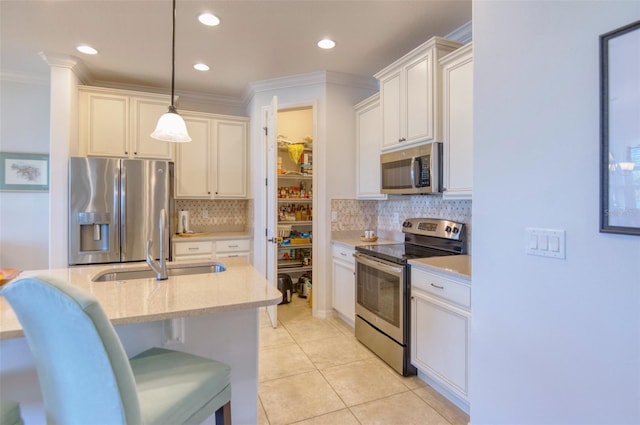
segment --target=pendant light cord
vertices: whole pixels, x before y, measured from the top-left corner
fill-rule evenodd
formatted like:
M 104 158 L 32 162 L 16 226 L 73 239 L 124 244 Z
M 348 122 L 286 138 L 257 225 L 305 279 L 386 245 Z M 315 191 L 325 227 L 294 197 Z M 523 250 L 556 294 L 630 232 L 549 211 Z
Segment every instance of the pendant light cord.
M 173 4 L 172 27 L 172 61 L 171 94 L 171 100 L 170 111 L 176 112 L 174 104 L 174 97 L 175 75 L 175 37 L 176 15 L 176 0 L 173 0 Z

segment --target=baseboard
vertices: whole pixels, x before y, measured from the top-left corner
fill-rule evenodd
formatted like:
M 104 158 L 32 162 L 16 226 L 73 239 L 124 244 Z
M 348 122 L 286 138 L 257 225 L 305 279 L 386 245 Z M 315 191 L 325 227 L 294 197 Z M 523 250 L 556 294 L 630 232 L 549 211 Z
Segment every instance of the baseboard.
M 454 393 L 443 386 L 441 384 L 419 370 L 418 371 L 418 377 L 432 387 L 439 393 L 459 408 L 469 415 L 470 413 L 470 405 L 468 401 L 464 400 Z

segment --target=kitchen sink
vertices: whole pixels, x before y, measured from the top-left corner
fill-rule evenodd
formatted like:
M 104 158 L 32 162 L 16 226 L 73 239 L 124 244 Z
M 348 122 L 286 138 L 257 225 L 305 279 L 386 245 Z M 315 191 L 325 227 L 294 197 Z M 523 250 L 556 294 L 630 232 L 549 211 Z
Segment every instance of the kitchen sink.
M 104 282 L 137 279 L 141 279 L 156 278 L 156 273 L 149 268 L 143 268 L 139 269 L 115 270 L 103 271 L 95 275 L 91 280 L 95 282 Z M 187 265 L 173 264 L 167 266 L 168 277 L 198 274 L 217 273 L 226 271 L 226 267 L 223 263 L 213 262 L 215 263 Z

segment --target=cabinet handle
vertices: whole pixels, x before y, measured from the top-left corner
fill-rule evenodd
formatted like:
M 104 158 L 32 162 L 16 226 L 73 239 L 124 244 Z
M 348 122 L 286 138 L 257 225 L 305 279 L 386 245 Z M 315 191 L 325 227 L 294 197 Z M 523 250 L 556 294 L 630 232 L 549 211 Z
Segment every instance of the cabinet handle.
M 435 288 L 440 289 L 444 289 L 444 287 L 436 284 L 435 283 L 431 283 L 430 285 Z
M 339 254 L 344 257 L 346 257 L 346 254 L 342 252 Z
M 228 245 L 229 248 L 236 248 L 240 245 Z
M 191 251 L 198 251 L 199 249 L 199 247 L 188 247 L 188 250 Z
M 400 137 L 399 142 L 403 142 L 406 141 L 406 138 L 401 138 Z

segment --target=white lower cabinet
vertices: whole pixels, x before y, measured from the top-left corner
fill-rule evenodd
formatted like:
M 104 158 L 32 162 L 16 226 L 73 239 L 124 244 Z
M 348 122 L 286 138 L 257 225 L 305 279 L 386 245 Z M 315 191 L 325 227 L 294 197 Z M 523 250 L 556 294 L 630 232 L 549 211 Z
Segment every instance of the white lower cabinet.
M 447 278 L 435 273 L 425 271 L 412 266 L 411 273 L 411 362 L 420 371 L 452 393 L 464 402 L 469 403 L 469 348 L 471 317 L 470 285 L 463 282 Z
M 208 240 L 188 241 L 173 240 L 173 251 L 174 261 L 189 260 L 207 260 L 217 258 L 240 257 L 245 257 L 250 263 L 251 259 L 251 239 L 232 239 L 228 240 Z
M 173 241 L 173 257 L 174 261 L 187 260 L 212 259 L 215 254 L 213 241 Z
M 332 251 L 332 301 L 333 307 L 347 323 L 355 327 L 355 260 L 353 256 L 355 250 L 339 245 L 334 245 Z
M 248 239 L 241 239 L 239 240 L 219 240 L 215 242 L 215 254 L 218 258 L 241 257 L 246 258 L 248 262 L 251 262 L 251 241 Z

